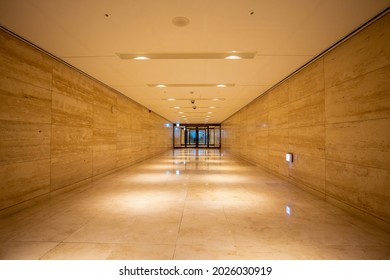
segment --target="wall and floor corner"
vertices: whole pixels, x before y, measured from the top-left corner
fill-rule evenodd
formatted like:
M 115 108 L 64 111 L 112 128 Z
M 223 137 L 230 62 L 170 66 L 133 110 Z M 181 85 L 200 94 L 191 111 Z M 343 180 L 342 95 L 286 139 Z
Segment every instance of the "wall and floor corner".
M 35 48 L 1 30 L 0 35 L 0 205 L 0 211 L 4 213 L 11 209 L 21 208 L 51 196 L 82 185 L 91 181 L 95 178 L 136 163 L 172 148 L 172 128 L 164 126 L 168 121 L 106 86 L 75 70 Z
M 222 146 L 231 153 L 255 164 L 339 206 L 388 229 L 390 224 L 390 52 L 390 13 L 387 14 L 344 42 L 274 88 L 262 95 L 222 123 Z M 293 164 L 285 161 L 285 152 L 291 152 L 294 156 Z

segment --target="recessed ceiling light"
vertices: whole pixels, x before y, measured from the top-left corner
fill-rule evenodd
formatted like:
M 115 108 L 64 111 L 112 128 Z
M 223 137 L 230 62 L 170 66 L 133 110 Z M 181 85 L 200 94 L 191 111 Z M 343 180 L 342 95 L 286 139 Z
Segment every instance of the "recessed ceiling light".
M 208 112 L 208 114 L 212 114 L 214 112 Z
M 149 58 L 145 56 L 137 56 L 132 59 L 136 60 L 148 60 Z
M 183 112 L 178 112 L 179 114 L 183 114 Z
M 212 109 L 216 107 L 213 106 L 208 107 Z
M 166 100 L 170 101 L 174 101 L 176 99 L 172 98 L 170 98 Z
M 224 84 L 220 84 L 215 87 L 221 88 L 224 88 L 228 86 Z
M 199 87 L 233 87 L 236 85 L 234 84 L 207 84 L 200 83 L 196 84 L 147 84 L 149 88 L 150 87 L 158 87 L 162 88 L 169 87 L 186 87 L 190 88 Z M 195 92 L 191 91 L 189 92 L 192 94 Z
M 217 98 L 215 98 L 211 100 L 217 101 L 220 99 Z M 211 107 L 209 108 L 213 108 L 215 107 Z
M 139 53 L 117 53 L 120 59 L 254 59 L 256 52 L 240 52 L 236 51 L 235 53 L 231 52 L 217 52 L 183 53 Z
M 225 59 L 233 60 L 242 59 L 242 57 L 235 55 L 228 55 L 230 56 L 226 56 Z
M 174 108 L 174 109 L 178 109 L 181 108 L 177 106 L 175 107 Z

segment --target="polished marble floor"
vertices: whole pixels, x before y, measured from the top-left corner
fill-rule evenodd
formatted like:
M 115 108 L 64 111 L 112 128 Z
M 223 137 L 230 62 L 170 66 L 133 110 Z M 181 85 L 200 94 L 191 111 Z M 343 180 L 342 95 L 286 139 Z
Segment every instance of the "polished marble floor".
M 220 150 L 184 149 L 169 152 L 93 182 L 86 188 L 67 193 L 8 217 L 0 219 L 0 259 L 235 259 L 390 259 L 390 234 L 352 216 L 262 170 L 224 154 L 220 154 Z

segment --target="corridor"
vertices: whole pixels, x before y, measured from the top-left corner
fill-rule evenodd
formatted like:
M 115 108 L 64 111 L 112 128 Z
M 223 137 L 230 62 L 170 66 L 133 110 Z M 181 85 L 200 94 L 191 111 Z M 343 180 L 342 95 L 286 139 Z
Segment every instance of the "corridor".
M 0 259 L 6 259 L 218 259 L 390 259 L 390 235 L 307 193 L 256 167 L 213 149 L 178 149 L 163 154 L 95 181 L 87 186 L 55 197 L 8 217 L 0 218 Z

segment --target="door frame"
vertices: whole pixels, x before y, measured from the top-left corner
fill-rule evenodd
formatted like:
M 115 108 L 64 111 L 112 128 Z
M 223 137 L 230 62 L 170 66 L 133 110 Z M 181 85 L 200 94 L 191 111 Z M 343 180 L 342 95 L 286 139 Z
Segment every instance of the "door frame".
M 215 148 L 221 149 L 221 125 L 219 124 L 180 124 L 180 126 L 173 125 L 173 148 Z M 219 127 L 219 144 L 218 146 L 212 145 L 214 146 L 210 146 L 210 127 L 214 127 L 214 133 L 215 131 L 215 127 Z M 182 145 L 178 147 L 175 146 L 175 129 L 179 129 L 182 134 L 182 130 L 184 126 L 184 141 L 185 141 L 184 145 L 180 144 Z M 206 130 L 207 140 L 206 138 L 206 143 L 203 147 L 199 147 L 199 129 L 203 130 L 202 129 Z M 195 147 L 194 146 L 194 144 L 189 144 L 189 135 L 188 128 L 191 129 L 195 129 L 196 131 Z M 181 140 L 181 134 L 180 136 L 180 142 Z

